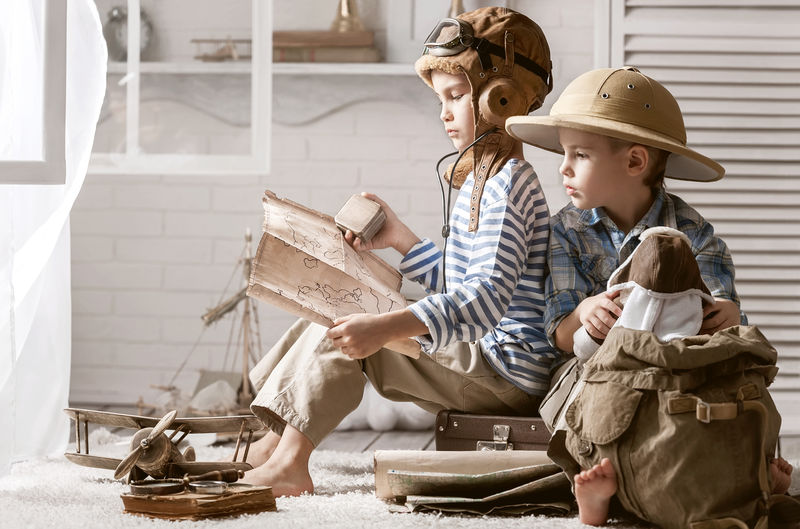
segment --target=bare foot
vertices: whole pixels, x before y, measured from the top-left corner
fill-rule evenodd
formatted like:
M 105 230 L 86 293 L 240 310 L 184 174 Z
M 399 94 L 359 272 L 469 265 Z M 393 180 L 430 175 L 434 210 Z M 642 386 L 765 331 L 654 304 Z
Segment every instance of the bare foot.
M 314 448 L 313 443 L 303 434 L 289 424 L 285 429 L 267 462 L 247 472 L 241 482 L 272 487 L 273 496 L 295 496 L 305 493 L 313 493 L 314 487 L 308 468 L 309 458 Z
M 791 477 L 793 469 L 792 465 L 783 459 L 781 458 L 775 458 L 770 461 L 770 468 L 769 468 L 773 494 L 785 494 L 788 490 L 791 484 Z
M 617 490 L 617 481 L 614 469 L 609 459 L 604 457 L 601 462 L 590 469 L 582 471 L 574 476 L 575 486 L 575 494 L 578 505 L 580 522 L 589 525 L 601 525 L 607 522 L 610 501 Z
M 313 493 L 314 489 L 313 483 L 306 465 L 285 465 L 273 460 L 245 473 L 244 478 L 240 479 L 239 483 L 249 483 L 254 485 L 271 486 L 274 497 L 285 496 L 296 496 L 306 493 Z

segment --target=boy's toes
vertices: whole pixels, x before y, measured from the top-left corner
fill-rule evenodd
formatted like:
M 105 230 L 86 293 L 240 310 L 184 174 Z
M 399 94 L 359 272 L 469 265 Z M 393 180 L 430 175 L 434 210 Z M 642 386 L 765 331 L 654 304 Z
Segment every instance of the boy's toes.
M 605 477 L 615 477 L 615 472 L 613 466 L 611 462 L 608 458 L 604 458 L 597 467 L 598 471 Z

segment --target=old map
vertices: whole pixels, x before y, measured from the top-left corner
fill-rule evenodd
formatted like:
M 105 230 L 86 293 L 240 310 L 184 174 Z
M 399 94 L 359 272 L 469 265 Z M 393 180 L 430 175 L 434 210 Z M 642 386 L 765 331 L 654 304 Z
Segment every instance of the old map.
M 265 212 L 264 232 L 253 262 L 248 295 L 278 306 L 301 317 L 328 326 L 338 317 L 354 313 L 381 313 L 406 307 L 406 301 L 399 291 L 401 282 L 401 275 L 385 262 L 369 252 L 357 252 L 346 243 L 340 230 L 336 227 L 333 218 L 290 201 L 278 198 L 274 193 L 267 191 L 263 200 Z

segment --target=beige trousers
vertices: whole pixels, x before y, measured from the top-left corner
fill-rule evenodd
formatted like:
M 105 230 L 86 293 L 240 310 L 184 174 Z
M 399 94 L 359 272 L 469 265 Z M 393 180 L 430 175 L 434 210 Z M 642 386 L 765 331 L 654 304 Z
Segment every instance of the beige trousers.
M 325 335 L 326 327 L 299 319 L 250 372 L 250 378 L 258 393 L 250 408 L 274 433 L 282 434 L 286 423 L 300 431 L 316 446 L 361 402 L 366 376 L 380 394 L 391 400 L 412 402 L 433 413 L 447 408 L 472 413 L 506 415 L 536 415 L 541 398 L 526 393 L 496 373 L 485 360 L 479 344 L 462 342 L 451 345 L 431 355 L 423 354 L 415 360 L 384 348 L 364 360 L 352 360 L 338 350 Z

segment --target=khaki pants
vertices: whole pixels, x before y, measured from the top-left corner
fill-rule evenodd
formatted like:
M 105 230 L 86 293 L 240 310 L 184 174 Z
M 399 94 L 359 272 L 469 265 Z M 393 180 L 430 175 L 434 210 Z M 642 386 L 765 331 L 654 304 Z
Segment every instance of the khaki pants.
M 462 342 L 453 344 L 429 356 L 424 353 L 415 360 L 385 348 L 363 360 L 352 360 L 338 350 L 325 335 L 325 327 L 299 319 L 251 371 L 250 378 L 258 393 L 250 408 L 274 433 L 282 434 L 286 423 L 300 431 L 316 446 L 361 402 L 366 376 L 380 394 L 391 400 L 412 402 L 433 413 L 447 408 L 472 413 L 506 415 L 536 415 L 541 398 L 526 393 L 496 373 L 485 360 L 479 344 Z

